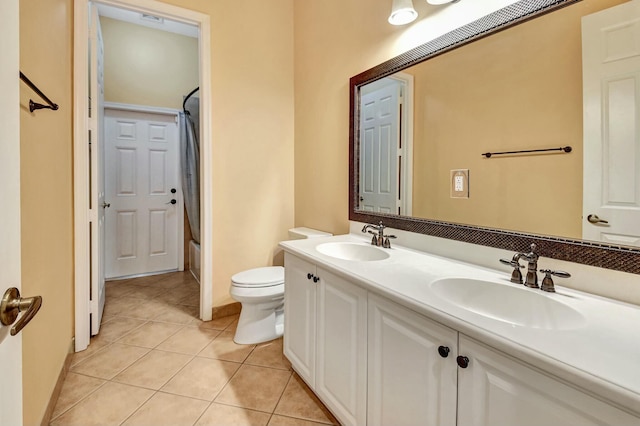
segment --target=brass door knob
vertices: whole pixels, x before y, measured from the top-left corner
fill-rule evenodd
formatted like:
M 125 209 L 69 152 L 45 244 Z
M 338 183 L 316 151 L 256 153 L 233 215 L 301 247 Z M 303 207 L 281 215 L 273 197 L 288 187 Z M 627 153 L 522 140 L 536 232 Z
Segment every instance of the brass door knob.
M 10 334 L 14 336 L 22 330 L 33 318 L 39 310 L 42 304 L 42 296 L 37 296 L 26 298 L 21 298 L 19 290 L 13 286 L 6 291 L 0 303 L 0 322 L 6 326 L 13 324 L 18 316 L 20 312 L 25 312 L 10 330 Z
M 589 214 L 587 218 L 587 219 L 590 223 L 595 224 L 601 223 L 604 224 L 608 224 L 608 221 L 606 220 L 600 219 L 597 215 L 593 214 Z

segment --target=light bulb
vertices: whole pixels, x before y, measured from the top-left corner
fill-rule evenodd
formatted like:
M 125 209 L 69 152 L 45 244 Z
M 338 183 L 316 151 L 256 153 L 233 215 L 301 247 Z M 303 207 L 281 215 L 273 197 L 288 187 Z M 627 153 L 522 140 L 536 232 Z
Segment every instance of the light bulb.
M 388 19 L 388 22 L 393 25 L 404 25 L 409 23 L 415 20 L 418 15 L 416 11 L 413 6 L 412 0 L 393 0 L 392 9 L 391 14 Z

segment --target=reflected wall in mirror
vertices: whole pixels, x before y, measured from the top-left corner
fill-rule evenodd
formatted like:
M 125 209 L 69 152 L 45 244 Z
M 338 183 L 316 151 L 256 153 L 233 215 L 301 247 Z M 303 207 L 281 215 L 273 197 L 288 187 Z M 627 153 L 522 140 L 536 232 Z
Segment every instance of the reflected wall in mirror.
M 623 220 L 640 228 L 640 142 L 636 130 L 639 85 L 635 77 L 620 80 L 621 71 L 602 85 L 602 76 L 586 74 L 583 87 L 583 56 L 582 17 L 623 4 L 628 0 L 555 1 L 567 6 L 468 43 L 464 41 L 442 55 L 427 45 L 352 77 L 352 177 L 350 219 L 364 221 L 385 217 L 404 228 L 421 219 L 444 224 L 451 223 L 491 229 L 579 240 L 583 238 L 623 246 L 640 246 L 640 229 L 621 232 L 604 223 L 594 224 L 587 221 L 588 212 L 605 217 L 612 212 L 597 209 L 603 205 L 626 211 L 635 210 L 635 220 Z M 452 171 L 456 169 L 469 169 L 469 198 L 452 198 Z M 563 147 L 572 146 L 571 153 L 560 152 L 483 157 L 481 153 Z M 619 57 L 625 56 L 626 42 L 635 38 L 628 33 L 614 31 L 605 41 L 604 47 L 618 49 Z M 587 105 L 584 116 L 589 117 L 589 104 L 601 103 L 605 109 L 590 112 L 604 117 L 596 131 L 583 120 L 583 103 Z M 596 97 L 583 97 L 583 92 L 591 92 L 589 78 L 602 88 Z M 594 147 L 585 132 L 606 135 Z M 603 50 L 598 38 L 592 47 L 585 46 L 586 52 Z M 541 1 L 524 0 L 512 6 L 530 6 Z M 595 198 L 598 205 L 591 207 L 582 204 Z M 604 182 L 593 184 L 593 176 L 604 177 Z M 635 72 L 624 70 L 627 76 L 640 71 L 639 63 Z M 595 150 L 600 160 L 589 159 Z M 614 48 L 605 43 L 618 42 Z M 582 232 L 594 228 L 592 234 Z

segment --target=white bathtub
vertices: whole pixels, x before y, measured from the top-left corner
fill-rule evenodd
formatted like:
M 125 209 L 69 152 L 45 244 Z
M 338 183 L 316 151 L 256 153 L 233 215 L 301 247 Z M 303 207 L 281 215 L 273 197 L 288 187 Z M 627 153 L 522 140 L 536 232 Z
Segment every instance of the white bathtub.
M 200 254 L 200 244 L 191 239 L 189 246 L 189 265 L 190 271 L 197 281 L 200 283 L 200 261 L 201 263 Z

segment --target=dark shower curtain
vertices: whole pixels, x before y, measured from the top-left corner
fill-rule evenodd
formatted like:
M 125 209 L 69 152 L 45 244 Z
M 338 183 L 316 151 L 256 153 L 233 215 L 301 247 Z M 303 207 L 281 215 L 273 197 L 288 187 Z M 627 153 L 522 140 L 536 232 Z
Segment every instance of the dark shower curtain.
M 181 131 L 180 144 L 181 150 L 182 184 L 185 206 L 193 240 L 200 244 L 200 165 L 199 142 L 199 99 L 192 96 L 187 96 L 184 105 L 184 112 L 179 113 L 180 119 L 180 127 Z

